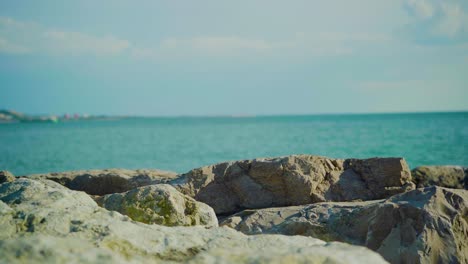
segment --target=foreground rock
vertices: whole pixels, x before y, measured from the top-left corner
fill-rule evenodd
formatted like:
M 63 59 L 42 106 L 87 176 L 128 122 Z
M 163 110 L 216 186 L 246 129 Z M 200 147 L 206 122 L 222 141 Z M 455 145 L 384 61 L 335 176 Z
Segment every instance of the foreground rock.
M 247 236 L 229 228 L 179 227 L 168 227 L 156 225 L 148 225 L 132 221 L 126 216 L 100 208 L 89 196 L 82 192 L 71 191 L 54 182 L 46 180 L 23 179 L 0 185 L 0 259 L 0 263 L 168 263 L 175 262 L 198 263 L 231 263 L 235 262 L 254 263 L 386 263 L 379 255 L 365 248 L 339 243 L 326 243 L 317 239 L 305 237 L 290 237 L 278 235 L 269 235 Z
M 73 190 L 83 191 L 92 195 L 101 195 L 124 192 L 142 186 L 150 185 L 154 184 L 165 183 L 177 177 L 176 173 L 157 170 L 137 170 L 115 169 L 106 169 L 104 170 L 92 170 L 74 171 L 43 174 L 37 174 L 24 176 L 33 179 L 46 179 L 55 181 Z
M 15 180 L 16 179 L 13 174 L 8 171 L 2 170 L 4 171 L 0 171 L 0 184 L 4 183 L 5 182 L 11 182 Z
M 417 187 L 425 187 L 435 185 L 443 187 L 461 189 L 468 189 L 468 168 L 464 168 L 460 166 L 421 166 L 412 170 L 412 174 L 413 180 Z
M 392 263 L 468 263 L 468 191 L 443 188 L 434 186 L 423 189 L 418 189 L 407 193 L 396 195 L 386 200 L 376 201 L 341 203 L 321 203 L 312 205 L 244 211 L 226 219 L 220 224 L 232 227 L 247 234 L 267 233 L 278 234 L 311 236 L 328 241 L 341 241 L 365 246 L 380 253 L 385 259 Z
M 116 211 L 128 216 L 133 220 L 149 224 L 157 224 L 169 226 L 188 226 L 195 225 L 218 226 L 217 218 L 213 209 L 204 203 L 198 202 L 192 198 L 182 194 L 173 187 L 166 184 L 159 184 L 148 186 L 140 187 L 124 193 L 118 193 L 106 195 L 97 199 L 98 204 L 109 210 Z
M 344 160 L 306 155 L 295 155 L 286 157 L 247 160 L 232 162 L 227 162 L 195 169 L 172 182 L 180 191 L 194 198 L 211 206 L 217 214 L 223 214 L 234 213 L 246 208 L 260 208 L 308 204 L 317 202 L 332 201 L 373 200 L 388 197 L 392 195 L 414 189 L 414 185 L 411 181 L 410 169 L 403 158 L 394 158 L 350 159 Z

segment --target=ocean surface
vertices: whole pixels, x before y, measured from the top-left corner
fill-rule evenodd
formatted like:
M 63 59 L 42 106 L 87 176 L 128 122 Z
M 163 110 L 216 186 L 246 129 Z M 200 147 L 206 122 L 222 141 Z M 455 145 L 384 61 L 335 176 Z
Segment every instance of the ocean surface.
M 117 120 L 74 121 L 58 123 L 18 123 L 0 124 L 0 170 L 8 170 L 17 175 L 72 170 L 108 168 L 154 168 L 173 171 L 181 173 L 197 167 L 223 161 L 288 155 L 293 154 L 312 154 L 338 158 L 349 158 L 388 157 L 393 156 L 404 157 L 412 168 L 421 165 L 443 165 L 447 164 L 468 166 L 468 112 L 454 113 L 339 115 L 284 116 L 254 117 L 191 117 L 157 118 L 133 118 Z

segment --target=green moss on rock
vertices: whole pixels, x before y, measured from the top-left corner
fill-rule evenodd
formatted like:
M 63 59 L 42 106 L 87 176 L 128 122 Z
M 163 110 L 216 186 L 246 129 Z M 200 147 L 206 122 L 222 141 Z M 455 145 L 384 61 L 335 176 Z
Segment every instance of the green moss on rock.
M 215 213 L 209 206 L 200 203 L 189 197 L 184 195 L 171 186 L 162 184 L 156 185 L 140 187 L 125 193 L 118 193 L 104 196 L 99 204 L 107 209 L 117 211 L 128 216 L 133 220 L 149 224 L 156 224 L 168 226 L 187 226 L 200 225 L 217 226 L 217 221 Z

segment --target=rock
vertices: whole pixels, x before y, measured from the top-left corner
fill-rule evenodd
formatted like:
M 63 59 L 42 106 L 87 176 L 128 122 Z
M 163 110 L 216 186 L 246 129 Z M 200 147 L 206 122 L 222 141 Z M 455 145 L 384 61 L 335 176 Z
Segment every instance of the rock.
M 386 200 L 358 202 L 336 203 L 330 202 L 301 206 L 243 211 L 222 221 L 220 225 L 232 227 L 247 234 L 256 234 L 260 233 L 310 236 L 329 241 L 340 241 L 358 245 L 363 245 L 379 253 L 388 261 L 392 263 L 468 263 L 468 191 L 433 186 L 396 195 Z
M 0 227 L 1 225 L 0 232 L 0 242 L 3 236 L 4 237 L 8 237 L 16 233 L 16 227 L 12 224 L 14 223 L 13 219 L 15 211 L 12 209 L 7 205 L 0 200 Z
M 5 182 L 11 182 L 15 180 L 16 179 L 13 174 L 8 171 L 2 170 L 4 171 L 0 171 L 0 184 L 4 183 Z
M 460 166 L 421 166 L 412 170 L 413 181 L 418 188 L 430 186 L 435 185 L 443 187 L 461 189 L 468 189 L 468 168 L 464 168 Z
M 217 247 L 212 247 L 205 252 L 202 252 L 193 259 L 187 262 L 192 263 L 261 263 L 269 264 L 270 263 L 284 264 L 297 263 L 324 263 L 322 264 L 337 263 L 359 263 L 387 263 L 382 257 L 377 254 L 369 256 L 371 251 L 364 248 L 352 248 L 347 244 L 336 242 L 321 244 L 315 244 L 310 241 L 299 241 L 299 236 L 293 237 L 270 235 L 260 235 L 248 237 L 244 240 L 234 237 L 234 241 L 226 241 L 227 244 Z
M 110 264 L 115 263 L 126 263 L 125 257 L 115 254 L 113 251 L 106 248 L 98 248 L 88 241 L 84 239 L 74 238 L 64 238 L 45 235 L 38 235 L 34 234 L 27 237 L 18 237 L 10 239 L 0 240 L 0 245 L 2 254 L 0 257 L 0 262 L 5 263 L 106 263 Z
M 43 174 L 38 174 L 23 176 L 33 179 L 46 179 L 55 181 L 73 190 L 83 191 L 91 195 L 101 195 L 124 192 L 141 186 L 164 183 L 177 177 L 176 173 L 157 170 L 137 170 L 115 169 L 106 169 L 104 170 L 92 170 L 74 171 Z
M 118 193 L 106 195 L 97 200 L 98 204 L 107 209 L 121 213 L 128 216 L 133 220 L 149 224 L 157 224 L 169 226 L 186 226 L 197 225 L 218 226 L 218 221 L 213 209 L 204 203 L 198 202 L 192 198 L 182 194 L 173 187 L 166 184 L 159 184 L 157 185 L 143 186 L 124 193 Z
M 327 243 L 314 238 L 297 236 L 293 237 L 278 235 L 262 235 L 248 236 L 229 228 L 212 227 L 208 229 L 202 226 L 188 227 L 169 227 L 157 225 L 149 225 L 133 221 L 117 212 L 111 212 L 98 206 L 87 194 L 70 190 L 54 182 L 47 180 L 34 180 L 23 178 L 10 183 L 0 185 L 0 222 L 3 226 L 0 230 L 0 263 L 163 263 L 231 263 L 235 262 L 260 263 L 386 263 L 379 255 L 363 247 L 349 245 L 337 242 Z
M 348 159 L 344 160 L 306 155 L 296 155 L 284 157 L 247 160 L 221 163 L 193 170 L 170 182 L 182 192 L 194 198 L 211 206 L 217 214 L 231 214 L 247 208 L 264 208 L 278 206 L 300 205 L 328 201 L 344 201 L 381 199 L 399 193 L 414 189 L 409 169 L 404 159 L 396 158 Z

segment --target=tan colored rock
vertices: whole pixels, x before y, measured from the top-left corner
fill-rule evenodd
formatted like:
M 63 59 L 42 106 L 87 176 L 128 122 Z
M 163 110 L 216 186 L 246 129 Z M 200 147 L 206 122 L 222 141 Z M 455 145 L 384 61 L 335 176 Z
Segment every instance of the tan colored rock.
M 180 227 L 168 227 L 157 225 L 149 225 L 133 221 L 128 217 L 99 207 L 87 194 L 70 190 L 54 182 L 46 180 L 34 180 L 22 178 L 10 183 L 0 185 L 0 242 L 0 263 L 176 263 L 336 263 L 386 263 L 379 255 L 363 247 L 353 246 L 341 243 L 327 243 L 314 238 L 297 236 L 293 237 L 278 235 L 265 235 L 247 236 L 230 228 Z
M 101 264 L 128 263 L 136 263 L 135 261 L 127 262 L 125 257 L 106 248 L 99 248 L 87 240 L 78 238 L 67 238 L 45 235 L 32 234 L 26 237 L 17 237 L 9 239 L 0 240 L 0 252 L 3 252 L 0 256 L 0 263 L 40 264 L 45 263 L 67 263 L 86 264 L 97 263 Z
M 218 226 L 218 221 L 214 210 L 209 206 L 181 193 L 170 185 L 164 184 L 159 184 L 140 187 L 124 193 L 109 194 L 102 197 L 97 200 L 99 205 L 109 210 L 118 212 L 128 216 L 133 220 L 149 224 L 157 224 L 169 226 L 182 226 L 205 225 L 211 227 Z
M 468 263 L 468 191 L 443 188 L 433 186 L 396 195 L 386 200 L 375 201 L 336 203 L 331 202 L 300 206 L 247 210 L 234 215 L 222 221 L 219 225 L 228 226 L 247 234 L 278 234 L 311 236 L 327 241 L 340 241 L 358 245 L 363 245 L 379 253 L 388 261 L 392 263 Z
M 163 183 L 165 183 L 177 177 L 177 173 L 157 170 L 147 170 L 105 169 L 103 170 L 89 170 L 62 172 L 43 174 L 36 174 L 24 176 L 33 179 L 48 179 L 59 183 L 73 190 L 83 191 L 91 195 L 101 195 L 124 192 L 141 186 Z
M 264 208 L 278 206 L 300 205 L 328 201 L 344 201 L 381 199 L 399 193 L 414 189 L 409 169 L 404 159 L 400 158 L 376 158 L 360 160 L 354 159 L 341 160 L 309 155 L 294 155 L 285 157 L 248 160 L 221 163 L 192 170 L 170 183 L 182 192 L 194 198 L 211 206 L 217 214 L 229 214 L 248 208 Z
M 434 185 L 443 187 L 461 189 L 468 189 L 468 168 L 464 168 L 460 166 L 421 166 L 412 170 L 413 181 L 418 188 L 430 186 Z
M 0 184 L 4 183 L 5 182 L 11 182 L 15 180 L 16 179 L 14 175 L 11 172 L 3 170 L 4 171 L 0 171 Z
M 14 224 L 14 213 L 16 212 L 7 205 L 0 200 L 0 242 L 3 236 L 4 237 L 8 237 L 14 235 L 16 232 L 16 227 Z

